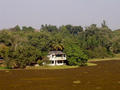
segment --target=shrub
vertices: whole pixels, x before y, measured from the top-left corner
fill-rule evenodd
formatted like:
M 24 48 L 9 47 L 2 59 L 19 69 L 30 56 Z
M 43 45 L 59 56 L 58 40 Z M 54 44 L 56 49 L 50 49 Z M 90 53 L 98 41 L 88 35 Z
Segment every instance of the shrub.
M 77 65 L 82 66 L 86 65 L 86 64 L 88 60 L 88 56 L 81 50 L 79 46 L 75 45 L 68 45 L 65 49 L 65 51 L 67 55 L 68 64 L 71 65 Z
M 38 60 L 37 63 L 38 64 L 41 66 L 43 65 L 43 60 Z

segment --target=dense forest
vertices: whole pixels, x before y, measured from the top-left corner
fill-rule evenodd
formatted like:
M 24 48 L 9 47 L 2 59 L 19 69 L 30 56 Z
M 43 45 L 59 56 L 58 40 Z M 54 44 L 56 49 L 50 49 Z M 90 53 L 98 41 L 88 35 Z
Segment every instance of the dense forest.
M 18 25 L 14 27 L 9 29 L 5 29 L 0 31 L 0 57 L 3 57 L 5 61 L 5 65 L 8 67 L 9 67 L 16 68 L 14 67 L 22 68 L 26 67 L 28 65 L 33 65 L 31 64 L 36 63 L 40 64 L 44 61 L 48 62 L 47 61 L 47 57 L 46 57 L 49 51 L 62 51 L 66 53 L 67 57 L 68 65 L 84 65 L 87 61 L 88 59 L 93 58 L 98 58 L 113 57 L 114 55 L 115 54 L 120 53 L 120 30 L 111 30 L 106 24 L 104 20 L 100 27 L 99 27 L 95 24 L 93 24 L 87 27 L 83 28 L 82 26 L 64 25 L 63 25 L 59 27 L 52 25 L 41 25 L 41 29 L 37 30 L 31 27 L 22 26 L 24 27 L 20 28 Z

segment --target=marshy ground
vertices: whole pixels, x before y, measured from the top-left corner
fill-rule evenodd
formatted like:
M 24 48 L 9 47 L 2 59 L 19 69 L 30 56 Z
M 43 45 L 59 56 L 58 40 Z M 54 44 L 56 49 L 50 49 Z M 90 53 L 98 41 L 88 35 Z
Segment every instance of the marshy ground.
M 97 66 L 93 66 L 89 67 L 87 66 L 74 69 L 49 70 L 11 70 L 1 70 L 0 73 L 0 90 L 120 90 L 120 60 L 115 60 L 117 61 L 112 60 L 114 61 L 110 61 L 94 62 L 98 64 Z

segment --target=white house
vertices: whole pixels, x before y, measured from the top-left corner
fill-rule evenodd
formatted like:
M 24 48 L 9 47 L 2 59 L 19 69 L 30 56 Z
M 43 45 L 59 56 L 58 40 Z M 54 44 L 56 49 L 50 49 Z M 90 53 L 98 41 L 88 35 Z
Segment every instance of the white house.
M 61 65 L 65 65 L 66 63 L 66 57 L 65 53 L 64 53 L 61 51 L 51 51 L 49 52 L 47 57 L 49 58 L 50 62 L 50 64 L 48 65 L 52 66 L 59 65 L 57 66 Z

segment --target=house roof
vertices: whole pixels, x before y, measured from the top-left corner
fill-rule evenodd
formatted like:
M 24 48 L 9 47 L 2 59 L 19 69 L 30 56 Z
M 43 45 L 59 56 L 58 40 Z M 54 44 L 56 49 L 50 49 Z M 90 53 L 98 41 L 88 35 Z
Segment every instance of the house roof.
M 51 51 L 47 54 L 66 54 L 61 51 Z

